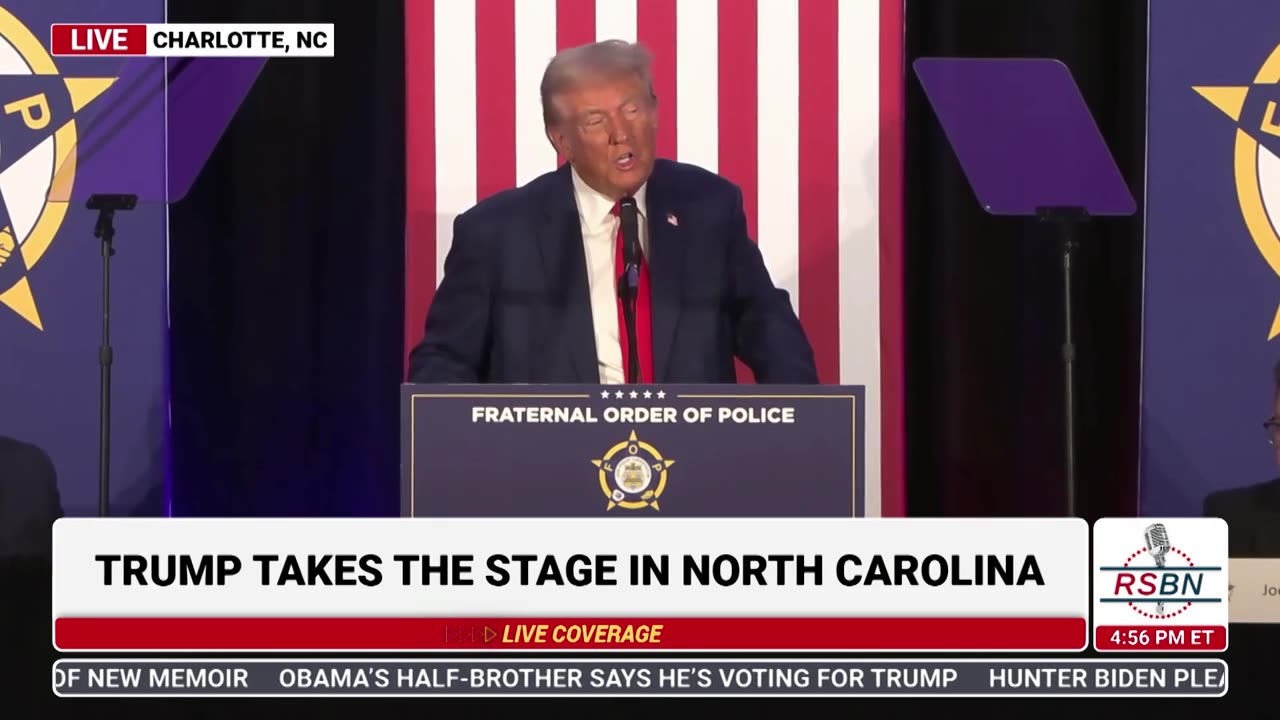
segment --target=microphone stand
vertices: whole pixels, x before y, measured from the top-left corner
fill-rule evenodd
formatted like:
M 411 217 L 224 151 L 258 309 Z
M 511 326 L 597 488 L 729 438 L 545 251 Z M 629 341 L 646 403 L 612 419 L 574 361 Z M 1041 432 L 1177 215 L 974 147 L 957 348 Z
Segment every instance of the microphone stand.
M 636 303 L 638 292 L 638 270 L 635 263 L 628 261 L 624 270 L 618 281 L 618 292 L 621 299 L 628 343 L 628 384 L 636 384 L 640 382 L 638 342 L 636 327 Z
M 618 283 L 618 291 L 622 304 L 628 342 L 628 373 L 627 384 L 637 384 L 641 383 L 640 362 L 637 335 L 636 305 L 638 296 L 640 257 L 637 210 L 634 200 L 628 197 L 620 202 L 620 229 L 623 239 L 623 253 L 624 269 Z
M 100 401 L 99 424 L 100 443 L 99 462 L 99 513 L 101 517 L 110 517 L 110 494 L 109 483 L 110 461 L 111 373 L 113 352 L 110 341 L 110 259 L 115 253 L 113 244 L 115 235 L 113 220 L 116 211 L 132 210 L 137 204 L 137 195 L 109 194 L 95 194 L 90 196 L 86 204 L 87 209 L 99 211 L 93 235 L 101 241 L 102 267 L 102 343 L 99 350 L 100 380 Z

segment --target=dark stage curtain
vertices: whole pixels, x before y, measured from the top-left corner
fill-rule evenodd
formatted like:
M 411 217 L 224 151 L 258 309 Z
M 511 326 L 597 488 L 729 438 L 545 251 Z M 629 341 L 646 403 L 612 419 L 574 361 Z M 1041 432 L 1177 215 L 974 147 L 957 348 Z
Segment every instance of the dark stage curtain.
M 270 59 L 191 193 L 170 211 L 173 514 L 205 516 L 369 516 L 398 514 L 398 385 L 402 374 L 404 166 L 403 3 L 387 0 L 359 3 L 342 0 L 176 0 L 169 2 L 169 22 L 334 22 L 336 58 Z
M 1056 515 L 1065 511 L 1061 361 L 1062 311 L 1059 247 L 1049 229 L 1034 222 L 988 216 L 978 205 L 909 64 L 920 56 L 1001 57 L 1057 57 L 1071 70 L 1140 206 L 1144 192 L 1146 3 L 1133 0 L 1073 0 L 1069 2 L 1028 2 L 1024 0 L 908 0 L 906 7 L 906 255 L 908 505 L 911 515 Z M 1141 209 L 1133 218 L 1100 220 L 1085 236 L 1077 258 L 1075 335 L 1077 342 L 1078 512 L 1087 517 L 1136 512 L 1142 236 Z

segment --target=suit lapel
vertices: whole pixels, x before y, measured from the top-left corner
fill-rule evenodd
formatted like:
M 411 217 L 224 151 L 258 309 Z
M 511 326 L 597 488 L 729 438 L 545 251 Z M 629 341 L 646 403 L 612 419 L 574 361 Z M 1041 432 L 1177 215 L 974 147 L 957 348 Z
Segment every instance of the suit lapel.
M 672 190 L 663 180 L 670 175 L 664 171 L 664 161 L 658 159 L 646 190 L 650 253 L 651 313 L 655 382 L 664 382 L 667 376 L 674 334 L 679 318 L 682 299 L 682 281 L 686 243 L 679 226 L 679 205 Z
M 559 291 L 557 297 L 559 301 L 552 310 L 561 317 L 550 319 L 553 324 L 563 324 L 564 333 L 549 336 L 562 338 L 566 343 L 576 383 L 593 383 L 599 381 L 583 238 L 568 164 L 557 171 L 550 195 L 544 199 L 545 220 L 538 230 L 537 242 L 543 261 L 543 268 L 551 288 Z M 559 349 L 551 346 L 545 350 L 553 356 Z

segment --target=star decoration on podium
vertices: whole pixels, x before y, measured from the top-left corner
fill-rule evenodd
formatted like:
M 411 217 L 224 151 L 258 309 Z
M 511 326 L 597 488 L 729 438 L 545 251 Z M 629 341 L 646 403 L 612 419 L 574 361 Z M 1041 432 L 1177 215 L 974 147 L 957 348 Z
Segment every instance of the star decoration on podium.
M 612 392 L 606 389 L 601 391 L 600 398 L 607 400 L 612 397 L 616 399 L 623 399 L 628 397 L 631 399 L 637 399 L 641 397 L 645 399 L 650 399 L 655 396 L 659 399 L 664 399 L 666 395 L 665 391 L 660 390 L 655 393 L 649 389 L 642 392 L 633 390 L 628 392 L 620 390 Z

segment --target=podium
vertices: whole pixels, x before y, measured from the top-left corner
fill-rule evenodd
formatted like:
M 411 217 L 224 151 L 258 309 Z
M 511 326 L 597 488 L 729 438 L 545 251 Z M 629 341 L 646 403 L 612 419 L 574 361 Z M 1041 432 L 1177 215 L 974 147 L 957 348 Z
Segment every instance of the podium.
M 865 513 L 865 387 L 859 386 L 699 385 L 406 385 L 402 385 L 402 517 L 862 517 Z

